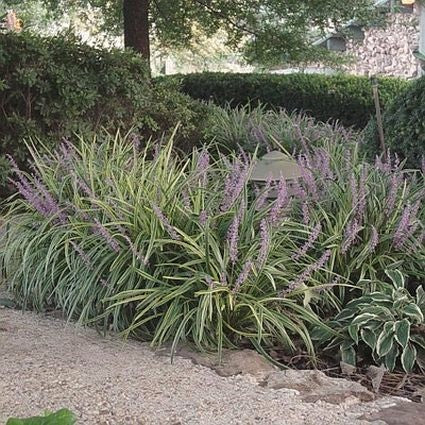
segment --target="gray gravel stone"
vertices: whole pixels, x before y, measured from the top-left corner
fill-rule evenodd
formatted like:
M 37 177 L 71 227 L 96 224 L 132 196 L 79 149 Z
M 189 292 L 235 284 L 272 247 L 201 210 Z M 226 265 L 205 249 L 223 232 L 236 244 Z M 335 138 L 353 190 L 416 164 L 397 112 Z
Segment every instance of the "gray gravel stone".
M 172 365 L 167 358 L 156 355 L 148 346 L 134 341 L 124 342 L 112 336 L 102 338 L 92 329 L 84 329 L 76 325 L 26 312 L 2 309 L 0 313 L 0 423 L 4 424 L 9 416 L 21 417 L 39 414 L 46 409 L 55 410 L 66 407 L 78 414 L 78 424 L 97 425 L 226 425 L 230 424 L 299 425 L 364 425 L 370 423 L 359 419 L 362 415 L 378 411 L 382 405 L 391 406 L 391 399 L 385 399 L 367 403 L 349 403 L 334 405 L 321 401 L 310 403 L 304 402 L 293 392 L 260 387 L 252 376 L 240 375 L 223 378 L 208 368 L 193 364 L 190 360 L 177 357 Z

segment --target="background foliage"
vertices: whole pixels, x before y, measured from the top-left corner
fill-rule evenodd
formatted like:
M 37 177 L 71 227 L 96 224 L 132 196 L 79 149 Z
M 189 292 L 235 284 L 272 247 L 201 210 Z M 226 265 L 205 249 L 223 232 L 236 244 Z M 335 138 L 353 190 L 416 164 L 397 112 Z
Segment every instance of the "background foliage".
M 408 166 L 415 167 L 420 167 L 425 155 L 425 77 L 421 77 L 412 83 L 388 104 L 383 117 L 383 121 L 385 141 L 387 148 L 401 157 L 406 158 Z M 376 120 L 372 119 L 365 131 L 365 149 L 371 156 L 377 153 L 379 144 Z
M 148 77 L 144 60 L 128 51 L 97 49 L 81 43 L 76 39 L 65 37 L 42 38 L 34 35 L 9 33 L 0 35 L 0 155 L 1 178 L 4 185 L 7 169 L 3 156 L 10 153 L 20 162 L 25 162 L 27 151 L 22 140 L 41 138 L 44 145 L 49 148 L 56 146 L 63 137 L 68 137 L 77 131 L 81 134 L 92 134 L 101 128 L 115 130 L 119 128 L 131 129 L 146 138 L 152 135 L 157 136 L 172 129 L 179 122 L 183 125 L 179 140 L 196 138 L 198 114 L 203 107 L 177 91 L 171 83 L 153 85 Z
M 329 76 L 314 74 L 299 74 L 281 75 L 257 74 L 203 73 L 165 77 L 159 77 L 158 81 L 165 79 L 177 79 L 181 84 L 182 91 L 194 98 L 206 101 L 211 100 L 219 105 L 243 106 L 250 102 L 253 107 L 260 103 L 269 108 L 283 108 L 289 113 L 294 111 L 303 112 L 321 121 L 339 121 L 342 125 L 364 128 L 375 111 L 370 80 L 366 77 L 342 75 Z M 379 83 L 380 98 L 383 107 L 401 91 L 410 84 L 405 81 L 394 78 L 380 78 Z

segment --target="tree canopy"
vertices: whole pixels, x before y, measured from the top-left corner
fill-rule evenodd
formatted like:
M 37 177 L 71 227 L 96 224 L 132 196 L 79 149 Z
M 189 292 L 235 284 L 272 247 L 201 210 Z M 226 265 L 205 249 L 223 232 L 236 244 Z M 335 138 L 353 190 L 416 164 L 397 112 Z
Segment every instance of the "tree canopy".
M 311 45 L 312 35 L 320 35 L 332 28 L 337 28 L 347 21 L 354 19 L 361 22 L 370 19 L 373 9 L 373 0 L 344 1 L 338 0 L 145 0 L 120 0 L 116 1 L 96 0 L 26 0 L 26 4 L 43 2 L 51 13 L 59 15 L 77 9 L 82 17 L 95 14 L 101 15 L 103 30 L 117 34 L 124 33 L 125 44 L 141 53 L 148 59 L 150 54 L 150 42 L 154 40 L 156 45 L 171 48 L 189 47 L 201 29 L 207 37 L 224 30 L 227 35 L 226 44 L 235 49 L 242 51 L 248 61 L 258 63 L 297 62 L 320 58 L 324 53 Z M 23 3 L 16 0 L 1 0 L 12 7 L 18 3 Z

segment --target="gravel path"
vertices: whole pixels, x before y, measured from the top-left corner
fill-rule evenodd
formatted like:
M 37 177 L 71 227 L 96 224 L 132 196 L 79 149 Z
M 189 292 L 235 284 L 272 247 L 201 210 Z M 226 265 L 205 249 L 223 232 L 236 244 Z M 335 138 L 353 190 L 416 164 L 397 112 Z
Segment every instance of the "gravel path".
M 28 312 L 0 309 L 0 424 L 4 424 L 8 416 L 25 416 L 39 414 L 46 409 L 55 410 L 67 406 L 79 416 L 78 424 L 94 425 L 99 424 L 134 425 L 138 424 L 185 425 L 272 424 L 287 425 L 352 425 L 371 424 L 357 419 L 365 412 L 374 411 L 390 401 L 345 405 L 333 405 L 320 402 L 312 404 L 302 402 L 297 396 L 258 386 L 254 378 L 249 376 L 221 377 L 211 370 L 194 364 L 184 358 L 177 358 L 174 364 L 170 364 L 169 358 L 155 354 L 147 345 L 131 341 L 125 343 L 111 337 L 103 338 L 94 331 Z

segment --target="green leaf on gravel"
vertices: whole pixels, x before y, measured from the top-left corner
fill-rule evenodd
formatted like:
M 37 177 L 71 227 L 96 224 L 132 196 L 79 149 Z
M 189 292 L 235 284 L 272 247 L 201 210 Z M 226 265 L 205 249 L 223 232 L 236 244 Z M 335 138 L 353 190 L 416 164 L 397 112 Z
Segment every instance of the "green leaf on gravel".
M 76 421 L 75 415 L 67 409 L 62 409 L 54 413 L 53 413 L 43 417 L 33 417 L 25 419 L 11 418 L 6 422 L 6 425 L 75 425 Z

